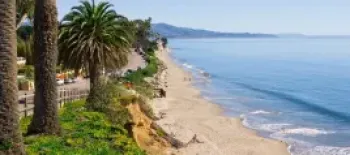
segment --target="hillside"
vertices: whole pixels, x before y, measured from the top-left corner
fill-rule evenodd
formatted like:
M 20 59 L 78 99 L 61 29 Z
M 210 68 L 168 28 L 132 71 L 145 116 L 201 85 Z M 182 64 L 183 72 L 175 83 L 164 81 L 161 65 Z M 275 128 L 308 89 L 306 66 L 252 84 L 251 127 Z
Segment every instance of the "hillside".
M 152 29 L 153 31 L 158 33 L 163 36 L 170 38 L 277 38 L 277 35 L 267 34 L 241 33 L 235 33 L 219 32 L 206 30 L 200 29 L 196 29 L 183 27 L 179 27 L 163 23 L 158 23 L 156 24 L 152 24 Z

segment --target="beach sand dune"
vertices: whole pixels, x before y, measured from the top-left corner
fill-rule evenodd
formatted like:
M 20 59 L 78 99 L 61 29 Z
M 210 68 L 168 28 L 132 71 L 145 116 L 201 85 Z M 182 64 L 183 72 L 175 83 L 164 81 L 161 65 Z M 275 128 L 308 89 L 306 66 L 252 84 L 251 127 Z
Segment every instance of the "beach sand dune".
M 170 58 L 167 50 L 160 50 L 157 54 L 158 58 L 168 67 L 161 76 L 161 82 L 166 83 L 168 87 L 165 89 L 167 93 L 167 97 L 153 100 L 152 105 L 156 114 L 162 114 L 162 119 L 158 120 L 157 124 L 161 126 L 166 132 L 183 143 L 188 145 L 179 149 L 175 154 L 194 155 L 285 155 L 289 154 L 285 143 L 275 140 L 260 137 L 252 130 L 245 128 L 239 118 L 231 118 L 223 116 L 221 108 L 217 105 L 205 100 L 200 97 L 200 92 L 192 86 L 189 79 L 191 78 L 190 74 L 178 67 Z

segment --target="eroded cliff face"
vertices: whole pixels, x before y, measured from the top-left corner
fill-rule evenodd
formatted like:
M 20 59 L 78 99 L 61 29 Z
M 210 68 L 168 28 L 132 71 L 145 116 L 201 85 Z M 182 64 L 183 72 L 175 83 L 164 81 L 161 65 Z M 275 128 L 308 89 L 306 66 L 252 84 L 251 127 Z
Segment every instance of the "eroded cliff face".
M 147 154 L 154 155 L 163 155 L 172 154 L 171 151 L 171 144 L 163 137 L 164 135 L 163 131 L 154 127 L 153 122 L 153 120 L 146 116 L 141 110 L 139 104 L 135 103 L 136 104 L 129 104 L 127 107 L 132 117 L 133 124 L 132 127 L 132 134 L 135 140 L 139 146 L 147 152 Z

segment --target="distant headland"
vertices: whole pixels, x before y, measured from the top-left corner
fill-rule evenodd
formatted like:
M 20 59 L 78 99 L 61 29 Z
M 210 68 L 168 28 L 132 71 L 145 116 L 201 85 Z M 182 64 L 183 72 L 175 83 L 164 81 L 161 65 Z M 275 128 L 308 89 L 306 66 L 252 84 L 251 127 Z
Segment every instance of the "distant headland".
M 169 38 L 297 38 L 318 39 L 349 39 L 350 35 L 307 35 L 299 33 L 286 33 L 272 34 L 260 33 L 238 32 L 221 32 L 202 29 L 200 29 L 185 27 L 176 26 L 165 23 L 154 23 L 156 24 L 152 24 L 152 30 L 162 36 Z
M 220 32 L 207 30 L 182 27 L 174 26 L 169 24 L 163 23 L 155 23 L 157 24 L 152 24 L 152 30 L 157 33 L 165 37 L 170 38 L 278 38 L 278 36 L 276 35 L 271 34 L 253 33 L 236 33 Z

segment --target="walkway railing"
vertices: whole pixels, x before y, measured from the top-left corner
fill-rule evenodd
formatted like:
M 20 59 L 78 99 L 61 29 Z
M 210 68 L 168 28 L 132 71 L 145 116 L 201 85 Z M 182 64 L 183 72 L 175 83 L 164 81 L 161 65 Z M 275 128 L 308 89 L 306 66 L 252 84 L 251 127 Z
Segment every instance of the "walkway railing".
M 86 98 L 89 93 L 89 90 L 69 89 L 61 89 L 58 91 L 58 95 L 59 95 L 57 100 L 58 108 L 62 108 L 65 103 L 73 102 L 73 101 Z M 20 116 L 23 117 L 23 116 L 26 117 L 32 115 L 34 111 L 34 94 L 24 94 L 26 95 L 19 96 L 19 108 Z

